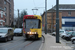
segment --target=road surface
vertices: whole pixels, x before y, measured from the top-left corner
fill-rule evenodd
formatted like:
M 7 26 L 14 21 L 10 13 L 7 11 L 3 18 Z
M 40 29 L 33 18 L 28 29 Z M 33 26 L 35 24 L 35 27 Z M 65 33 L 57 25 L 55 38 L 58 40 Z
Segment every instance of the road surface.
M 28 40 L 21 36 L 16 36 L 15 35 L 14 40 L 6 42 L 0 42 L 0 50 L 39 50 L 40 47 L 42 42 L 42 38 L 38 40 Z

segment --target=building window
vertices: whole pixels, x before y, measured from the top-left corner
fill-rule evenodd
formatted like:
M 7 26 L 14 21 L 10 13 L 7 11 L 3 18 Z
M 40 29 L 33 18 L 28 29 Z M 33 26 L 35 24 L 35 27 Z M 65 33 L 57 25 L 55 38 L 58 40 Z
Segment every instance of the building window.
M 4 11 L 6 11 L 6 7 L 4 7 Z
M 10 7 L 11 9 L 11 5 L 10 3 Z
M 3 18 L 3 11 L 1 11 L 1 18 Z
M 11 8 L 10 11 L 11 13 Z
M 7 0 L 9 2 L 12 0 Z
M 6 16 L 7 16 L 6 12 L 5 15 Z
M 6 18 L 5 21 L 6 23 Z
M 11 25 L 11 21 L 10 19 L 10 23 Z
M 11 19 L 11 15 L 10 13 L 10 17 Z
M 4 0 L 4 4 L 6 4 L 6 1 Z
M 6 0 L 9 2 L 11 0 Z
M 8 0 L 10 1 L 12 0 Z
M 69 17 L 71 15 L 71 11 L 69 11 L 68 13 Z

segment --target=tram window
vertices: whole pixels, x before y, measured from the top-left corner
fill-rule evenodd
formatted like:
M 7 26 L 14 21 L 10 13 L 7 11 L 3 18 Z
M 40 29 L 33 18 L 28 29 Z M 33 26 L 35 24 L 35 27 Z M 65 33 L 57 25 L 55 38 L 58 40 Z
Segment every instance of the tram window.
M 37 19 L 28 19 L 24 20 L 26 21 L 26 28 L 37 28 L 35 29 L 39 28 L 39 20 Z
M 38 28 L 41 28 L 41 20 L 39 20 L 39 23 Z

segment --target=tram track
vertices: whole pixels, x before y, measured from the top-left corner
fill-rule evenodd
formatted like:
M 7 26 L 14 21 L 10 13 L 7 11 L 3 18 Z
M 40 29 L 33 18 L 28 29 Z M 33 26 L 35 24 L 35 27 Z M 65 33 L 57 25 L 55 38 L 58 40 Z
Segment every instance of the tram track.
M 24 48 L 29 45 L 32 44 L 34 41 L 27 41 L 25 40 L 24 42 L 18 43 L 10 47 L 7 47 L 5 50 L 15 50 L 16 48 L 20 48 L 18 50 L 23 50 L 23 48 Z M 21 47 L 22 45 L 23 47 Z M 24 46 L 23 45 L 24 45 Z M 20 47 L 21 47 L 21 48 Z
M 32 42 L 31 42 L 27 44 L 21 48 L 19 48 L 19 50 L 23 50 L 26 46 L 28 46 L 34 42 L 33 40 Z

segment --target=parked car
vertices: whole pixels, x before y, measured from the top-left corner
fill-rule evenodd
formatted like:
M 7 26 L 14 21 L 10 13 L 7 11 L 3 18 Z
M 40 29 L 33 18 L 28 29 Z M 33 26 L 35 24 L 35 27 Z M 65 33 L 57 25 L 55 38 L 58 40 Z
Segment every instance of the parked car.
M 16 28 L 14 31 L 14 35 L 17 35 L 15 36 L 20 35 L 22 36 L 23 35 L 23 31 L 22 28 Z
M 72 37 L 71 40 L 72 44 L 75 44 L 75 37 Z
M 13 40 L 14 35 L 13 30 L 12 28 L 0 28 L 0 40 L 3 41 Z
M 68 31 L 64 37 L 66 40 L 71 40 L 72 37 L 75 37 L 75 31 L 70 31 L 69 33 Z
M 65 33 L 63 33 L 59 36 L 64 39 L 65 34 L 66 36 L 66 31 Z
M 63 36 L 66 36 L 68 32 L 71 32 L 69 31 L 64 31 L 64 33 L 60 34 L 60 37 L 64 39 L 65 37 Z
M 52 35 L 55 36 L 56 36 L 56 32 L 53 32 Z
M 62 33 L 63 34 L 67 31 L 63 30 L 59 30 L 59 33 L 60 37 Z M 55 36 L 56 34 L 56 32 L 54 32 L 51 34 Z
M 64 30 L 59 30 L 59 34 L 61 38 L 62 37 L 63 39 L 64 36 L 63 35 L 67 32 Z

